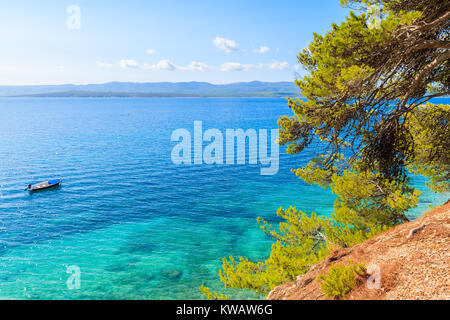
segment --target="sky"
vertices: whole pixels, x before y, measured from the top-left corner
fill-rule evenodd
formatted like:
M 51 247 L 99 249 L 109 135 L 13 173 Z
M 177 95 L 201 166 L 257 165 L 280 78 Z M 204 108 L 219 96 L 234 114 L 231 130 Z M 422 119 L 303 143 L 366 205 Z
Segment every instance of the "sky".
M 38 1 L 17 0 L 0 2 L 0 37 L 2 44 L 0 52 L 0 85 L 29 85 L 73 83 L 77 84 L 100 83 L 115 81 L 146 82 L 161 82 L 204 81 L 214 83 L 224 83 L 254 81 L 292 81 L 303 73 L 297 62 L 296 56 L 313 38 L 313 32 L 323 34 L 330 29 L 331 23 L 343 21 L 349 10 L 339 6 L 339 0 L 229 0 L 225 1 L 209 0 L 110 1 L 102 0 L 42 0 Z

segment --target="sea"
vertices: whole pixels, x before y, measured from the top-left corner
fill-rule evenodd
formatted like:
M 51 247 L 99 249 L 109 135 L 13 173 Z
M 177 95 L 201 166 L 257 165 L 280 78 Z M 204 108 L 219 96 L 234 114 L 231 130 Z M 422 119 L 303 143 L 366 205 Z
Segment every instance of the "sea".
M 0 98 L 0 299 L 202 299 L 199 286 L 204 285 L 235 299 L 257 299 L 262 297 L 246 290 L 224 289 L 218 275 L 222 259 L 231 255 L 257 261 L 267 259 L 272 242 L 259 228 L 256 219 L 261 217 L 276 225 L 279 221 L 276 215 L 276 209 L 292 207 L 326 216 L 331 215 L 335 198 L 329 190 L 308 185 L 297 178 L 290 170 L 306 164 L 316 150 L 310 149 L 296 155 L 289 155 L 280 146 L 278 174 L 261 175 L 261 162 L 239 164 L 173 163 L 173 150 L 177 143 L 171 138 L 175 130 L 184 129 L 194 135 L 194 122 L 201 121 L 203 130 L 214 129 L 225 134 L 227 129 L 252 129 L 256 131 L 276 129 L 278 117 L 292 114 L 286 100 L 281 98 Z M 423 192 L 418 207 L 407 213 L 410 218 L 417 217 L 431 206 L 442 204 L 448 199 L 448 194 L 439 195 L 426 190 L 424 177 L 412 177 L 414 185 Z M 34 193 L 23 190 L 27 185 L 54 178 L 63 178 L 62 187 Z M 450 99 L 440 99 L 440 103 L 449 103 Z

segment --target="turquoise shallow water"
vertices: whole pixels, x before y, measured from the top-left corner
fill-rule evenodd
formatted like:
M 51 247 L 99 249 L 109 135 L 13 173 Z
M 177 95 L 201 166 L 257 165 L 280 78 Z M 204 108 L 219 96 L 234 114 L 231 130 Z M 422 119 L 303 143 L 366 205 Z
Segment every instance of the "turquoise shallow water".
M 204 129 L 214 128 L 275 129 L 277 117 L 289 113 L 286 102 L 282 99 L 59 99 L 36 99 L 2 98 L 0 102 L 0 298 L 17 299 L 201 299 L 198 288 L 202 283 L 221 292 L 222 288 L 217 275 L 221 258 L 231 254 L 256 259 L 265 259 L 270 249 L 270 241 L 262 235 L 255 220 L 258 215 L 276 223 L 275 212 L 278 207 L 291 205 L 308 212 L 314 211 L 324 215 L 331 214 L 334 197 L 328 191 L 301 183 L 288 169 L 303 165 L 311 151 L 291 157 L 280 151 L 280 172 L 273 176 L 261 176 L 258 166 L 219 165 L 177 166 L 171 162 L 170 154 L 174 143 L 169 140 L 174 129 L 185 128 L 192 132 L 194 120 L 202 120 Z M 38 182 L 55 177 L 65 178 L 60 189 L 30 195 L 22 190 L 28 182 Z M 419 207 L 409 213 L 412 217 L 445 200 L 447 196 L 433 194 L 424 190 Z M 66 284 L 67 266 L 77 265 L 82 273 L 79 290 L 69 290 Z M 256 296 L 244 291 L 227 291 L 234 298 L 250 298 Z M 415 178 L 417 185 L 423 184 L 423 179 Z

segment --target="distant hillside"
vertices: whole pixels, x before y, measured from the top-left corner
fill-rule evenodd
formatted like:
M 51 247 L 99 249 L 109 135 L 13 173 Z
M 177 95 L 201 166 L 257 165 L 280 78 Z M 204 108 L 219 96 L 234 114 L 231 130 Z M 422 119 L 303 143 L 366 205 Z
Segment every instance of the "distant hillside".
M 278 97 L 295 96 L 299 95 L 298 89 L 293 82 L 266 82 L 254 81 L 252 82 L 225 84 L 218 85 L 205 82 L 186 82 L 172 83 L 168 82 L 148 83 L 112 82 L 101 84 L 73 85 L 75 84 L 57 85 L 19 86 L 0 86 L 0 96 L 11 96 L 54 97 L 205 97 Z

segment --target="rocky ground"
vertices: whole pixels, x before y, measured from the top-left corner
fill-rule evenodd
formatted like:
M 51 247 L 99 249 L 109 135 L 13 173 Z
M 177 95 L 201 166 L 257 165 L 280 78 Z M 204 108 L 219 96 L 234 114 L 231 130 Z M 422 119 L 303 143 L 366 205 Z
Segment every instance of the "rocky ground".
M 321 292 L 320 283 L 315 279 L 321 274 L 326 273 L 331 265 L 350 262 L 362 263 L 366 266 L 368 275 L 358 278 L 356 287 L 347 295 L 347 299 L 365 300 L 370 299 L 407 300 L 443 299 L 450 300 L 450 201 L 443 206 L 426 213 L 420 218 L 414 221 L 400 225 L 354 247 L 335 251 L 323 262 L 314 266 L 305 274 L 299 276 L 295 282 L 283 284 L 270 292 L 267 299 L 278 300 L 314 300 L 329 299 Z

